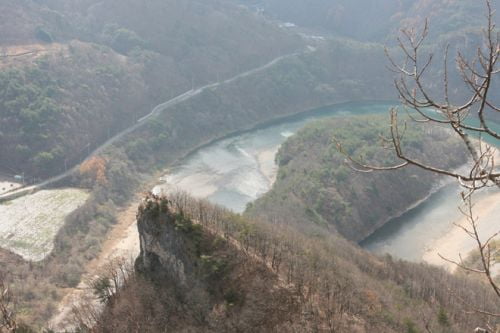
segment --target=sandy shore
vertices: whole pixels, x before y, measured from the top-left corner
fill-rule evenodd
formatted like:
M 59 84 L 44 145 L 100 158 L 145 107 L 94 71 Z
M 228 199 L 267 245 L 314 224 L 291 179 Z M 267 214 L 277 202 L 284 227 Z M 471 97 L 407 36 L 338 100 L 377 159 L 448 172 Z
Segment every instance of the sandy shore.
M 468 228 L 470 224 L 465 216 L 455 222 L 454 226 L 443 236 L 432 243 L 429 249 L 424 254 L 422 259 L 427 262 L 433 264 L 443 266 L 451 271 L 455 269 L 455 265 L 449 263 L 442 259 L 439 255 L 451 260 L 460 261 L 460 255 L 464 258 L 472 251 L 476 249 L 477 243 L 461 229 L 457 225 Z M 500 191 L 495 191 L 490 193 L 484 193 L 478 196 L 474 206 L 473 211 L 478 222 L 478 229 L 481 239 L 484 240 L 500 230 Z
M 275 157 L 279 148 L 280 147 L 275 148 L 260 152 L 257 156 L 257 160 L 261 174 L 265 176 L 269 183 L 269 188 L 271 188 L 275 181 L 277 175 L 278 167 L 275 163 Z
M 184 191 L 190 193 L 193 197 L 200 198 L 204 198 L 208 197 L 217 191 L 217 187 L 215 183 L 217 179 L 216 175 L 212 175 L 202 173 L 192 174 L 187 177 L 182 177 L 179 179 L 175 179 L 172 175 L 166 174 L 166 183 L 161 185 L 154 186 L 153 193 L 161 194 L 160 193 L 166 194 L 178 191 Z
M 477 244 L 475 240 L 470 237 L 466 233 L 460 226 L 470 229 L 470 223 L 465 216 L 455 222 L 455 223 L 446 234 L 433 242 L 422 258 L 427 263 L 443 266 L 453 272 L 457 266 L 442 259 L 440 255 L 448 259 L 455 261 L 460 261 L 460 256 L 465 259 L 469 254 L 477 248 Z M 478 192 L 475 196 L 473 211 L 474 215 L 478 222 L 478 229 L 481 240 L 484 241 L 496 233 L 500 231 L 500 190 L 494 189 L 487 192 L 483 191 Z M 500 150 L 497 149 L 495 155 L 495 161 L 500 161 Z M 500 266 L 498 263 L 494 269 L 500 273 Z

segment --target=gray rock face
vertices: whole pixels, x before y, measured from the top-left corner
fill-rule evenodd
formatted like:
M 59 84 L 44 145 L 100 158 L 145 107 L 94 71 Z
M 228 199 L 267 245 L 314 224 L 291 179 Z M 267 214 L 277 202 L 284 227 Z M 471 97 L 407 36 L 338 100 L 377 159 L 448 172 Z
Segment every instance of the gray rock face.
M 138 216 L 138 226 L 140 238 L 140 254 L 135 265 L 139 271 L 147 272 L 151 273 L 153 277 L 162 280 L 167 279 L 175 282 L 180 287 L 187 288 L 194 281 L 189 281 L 187 276 L 192 274 L 194 270 L 192 256 L 194 247 L 183 230 L 182 217 L 171 211 L 168 200 L 150 194 L 142 203 L 139 208 Z

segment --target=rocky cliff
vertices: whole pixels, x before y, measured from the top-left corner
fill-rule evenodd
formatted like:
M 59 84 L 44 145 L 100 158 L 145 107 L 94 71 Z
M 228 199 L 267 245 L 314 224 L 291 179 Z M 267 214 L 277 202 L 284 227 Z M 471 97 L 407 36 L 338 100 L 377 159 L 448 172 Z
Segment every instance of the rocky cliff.
M 162 315 L 155 318 L 154 325 L 143 318 L 133 318 L 146 331 L 154 331 L 159 327 L 168 327 L 174 331 L 185 330 L 194 330 L 198 332 L 233 332 L 237 331 L 254 332 L 272 331 L 275 327 L 283 324 L 297 309 L 294 292 L 292 288 L 279 282 L 278 276 L 263 263 L 239 249 L 226 238 L 220 236 L 188 218 L 180 208 L 167 199 L 150 195 L 143 200 L 138 213 L 138 224 L 141 250 L 136 262 L 136 270 L 141 280 L 140 286 L 141 290 L 155 290 L 145 302 L 153 304 L 162 311 Z M 121 310 L 118 304 L 107 309 L 114 316 Z M 131 326 L 129 322 L 123 321 L 124 329 Z M 122 301 L 128 298 L 121 296 Z
M 249 220 L 220 208 L 185 196 L 165 198 L 148 195 L 140 205 L 138 220 L 142 251 L 136 262 L 136 272 L 109 302 L 94 328 L 93 332 L 128 332 L 132 330 L 143 332 L 171 331 L 177 332 L 399 332 L 424 329 L 424 325 L 434 331 L 441 331 L 442 323 L 435 314 L 444 313 L 449 320 L 446 327 L 455 332 L 467 332 L 484 321 L 480 316 L 466 316 L 448 290 L 461 290 L 472 303 L 485 301 L 482 285 L 476 281 L 450 275 L 431 267 L 377 258 L 341 238 L 329 233 L 319 236 L 303 236 L 287 226 L 271 225 Z M 487 308 L 495 308 L 495 299 L 488 299 Z M 426 313 L 430 321 L 422 322 L 421 313 Z

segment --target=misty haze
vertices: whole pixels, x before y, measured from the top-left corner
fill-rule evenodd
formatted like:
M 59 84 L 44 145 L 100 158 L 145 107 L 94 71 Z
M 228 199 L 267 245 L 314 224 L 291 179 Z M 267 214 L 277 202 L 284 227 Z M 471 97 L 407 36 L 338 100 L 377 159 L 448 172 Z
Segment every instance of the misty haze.
M 233 332 L 500 333 L 500 65 L 499 0 L 0 0 L 0 333 L 61 332 Z

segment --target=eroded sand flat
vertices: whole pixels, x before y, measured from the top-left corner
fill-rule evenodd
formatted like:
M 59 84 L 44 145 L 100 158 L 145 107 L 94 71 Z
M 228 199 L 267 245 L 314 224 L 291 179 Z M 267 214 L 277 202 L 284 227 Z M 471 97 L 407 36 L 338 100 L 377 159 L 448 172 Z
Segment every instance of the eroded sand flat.
M 444 266 L 450 270 L 454 270 L 456 266 L 443 260 L 439 255 L 454 261 L 460 261 L 460 254 L 464 259 L 472 251 L 476 249 L 477 245 L 475 241 L 465 233 L 465 231 L 455 225 L 449 232 L 440 238 L 434 241 L 429 250 L 424 254 L 422 259 L 429 263 Z M 479 234 L 483 241 L 500 230 L 500 191 L 494 191 L 494 192 L 482 195 L 475 203 L 473 209 L 474 215 L 478 222 L 478 228 Z M 469 223 L 466 217 L 462 217 L 456 224 L 470 229 Z
M 268 179 L 270 188 L 274 184 L 277 175 L 278 167 L 275 162 L 275 157 L 279 149 L 279 146 L 271 149 L 260 152 L 257 156 L 259 167 L 260 172 Z
M 57 189 L 55 190 L 44 190 L 8 202 L 0 203 L 0 247 L 7 249 L 21 256 L 26 260 L 39 261 L 43 259 L 50 253 L 53 248 L 53 243 L 57 233 L 64 223 L 65 217 L 84 203 L 87 199 L 89 195 L 86 191 L 79 189 Z

